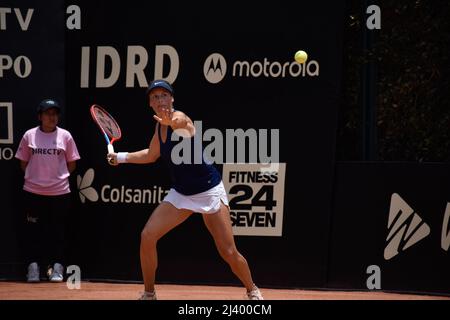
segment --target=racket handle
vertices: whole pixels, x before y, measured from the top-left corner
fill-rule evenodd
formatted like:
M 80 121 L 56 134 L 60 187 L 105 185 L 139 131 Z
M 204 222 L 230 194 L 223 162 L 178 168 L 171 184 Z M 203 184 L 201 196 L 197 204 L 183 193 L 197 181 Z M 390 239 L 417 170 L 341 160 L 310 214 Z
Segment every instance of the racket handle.
M 108 150 L 108 153 L 114 153 L 114 149 L 112 144 L 108 144 L 107 146 Z

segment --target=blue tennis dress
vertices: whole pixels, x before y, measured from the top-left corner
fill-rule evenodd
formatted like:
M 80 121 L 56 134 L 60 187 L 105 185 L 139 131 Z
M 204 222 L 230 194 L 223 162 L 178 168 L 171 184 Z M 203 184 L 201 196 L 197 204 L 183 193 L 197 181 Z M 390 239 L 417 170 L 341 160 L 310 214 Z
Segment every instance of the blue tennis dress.
M 190 139 L 191 155 L 190 163 L 175 164 L 173 161 L 171 156 L 173 147 L 183 141 L 173 141 L 171 139 L 173 131 L 169 125 L 167 128 L 167 135 L 165 143 L 162 141 L 161 134 L 161 126 L 158 122 L 158 135 L 160 146 L 160 154 L 162 158 L 168 165 L 169 170 L 172 182 L 172 188 L 184 195 L 192 195 L 204 192 L 220 184 L 221 182 L 221 176 L 217 169 L 212 164 L 206 163 L 203 154 L 203 148 L 200 149 L 202 153 L 201 158 L 198 155 L 197 158 L 203 160 L 198 164 L 194 163 L 195 156 L 194 137 L 182 139 Z

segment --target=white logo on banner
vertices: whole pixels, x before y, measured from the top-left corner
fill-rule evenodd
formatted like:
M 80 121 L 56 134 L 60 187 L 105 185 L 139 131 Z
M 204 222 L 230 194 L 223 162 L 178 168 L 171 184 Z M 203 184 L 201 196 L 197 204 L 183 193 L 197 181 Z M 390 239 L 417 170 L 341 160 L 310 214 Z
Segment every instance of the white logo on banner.
M 448 250 L 450 246 L 450 230 L 449 226 L 450 218 L 450 203 L 447 203 L 446 209 L 444 215 L 442 228 L 441 241 L 441 246 L 444 251 L 448 251 Z
M 284 195 L 285 175 L 286 163 L 278 163 L 273 166 L 268 167 L 263 164 L 223 164 L 223 179 L 224 185 L 229 197 L 230 213 L 233 226 L 233 233 L 237 235 L 260 236 L 282 236 L 283 213 L 284 207 Z M 275 166 L 278 170 L 272 170 Z
M 103 203 L 124 203 L 147 204 L 156 204 L 160 203 L 168 191 L 160 186 L 154 186 L 150 189 L 127 188 L 124 186 L 114 187 L 108 184 L 101 187 L 100 194 L 91 186 L 93 182 L 95 174 L 94 169 L 90 168 L 86 172 L 82 178 L 79 174 L 77 177 L 77 183 L 80 199 L 82 203 L 85 203 L 86 198 L 92 202 L 96 202 L 100 199 Z
M 0 128 L 6 128 L 6 137 L 0 136 L 0 144 L 13 144 L 13 106 L 12 102 L 0 102 Z M 0 160 L 9 160 L 13 159 L 14 155 L 13 149 L 9 147 L 3 148 L 5 147 L 0 147 Z
M 410 247 L 430 234 L 430 228 L 421 218 L 398 194 L 394 193 L 391 197 L 391 201 L 390 208 L 388 225 L 389 233 L 386 240 L 388 243 L 384 251 L 384 256 L 385 260 L 389 260 L 399 253 L 399 249 L 403 251 Z
M 77 183 L 80 199 L 82 203 L 85 203 L 86 198 L 91 201 L 94 202 L 98 201 L 98 194 L 96 190 L 92 187 L 91 187 L 95 174 L 94 169 L 90 168 L 86 172 L 84 176 L 82 178 L 79 174 L 77 177 Z
M 3 72 L 12 68 L 16 76 L 20 78 L 24 78 L 28 77 L 31 73 L 32 69 L 32 65 L 31 60 L 27 57 L 22 55 L 15 58 L 8 55 L 0 55 L 0 78 L 4 77 L 7 72 Z
M 319 77 L 319 63 L 315 60 L 310 60 L 306 63 L 300 64 L 295 61 L 288 61 L 282 62 L 269 60 L 269 59 L 265 57 L 260 61 L 254 61 L 236 60 L 232 65 L 232 77 L 258 78 L 259 77 L 273 78 L 298 77 Z M 224 56 L 219 53 L 213 53 L 206 58 L 203 67 L 204 76 L 207 81 L 214 84 L 219 83 L 225 77 L 227 69 L 227 62 L 224 57 Z
M 22 31 L 27 31 L 29 27 L 34 10 L 34 9 L 31 8 L 27 9 L 25 17 L 21 12 L 20 8 L 14 8 L 14 13 L 17 21 Z M 7 30 L 7 14 L 11 14 L 11 8 L 0 7 L 0 30 Z
M 207 81 L 214 84 L 220 82 L 225 76 L 227 70 L 227 66 L 225 58 L 221 54 L 217 53 L 213 53 L 206 59 L 203 67 L 204 75 Z
M 81 47 L 80 88 L 87 88 L 92 87 L 90 77 L 93 73 L 95 76 L 95 88 L 108 88 L 114 86 L 121 77 L 121 73 L 125 72 L 125 85 L 128 89 L 136 87 L 136 79 L 138 87 L 147 87 L 148 83 L 145 72 L 149 59 L 149 55 L 146 48 L 138 45 L 126 46 L 126 57 L 120 55 L 125 49 L 120 49 L 110 46 L 104 46 L 92 47 L 95 53 L 91 54 L 91 46 L 85 46 Z M 175 82 L 179 72 L 179 56 L 177 50 L 173 47 L 169 45 L 156 45 L 154 53 L 154 70 L 153 79 L 164 79 L 172 83 Z M 91 64 L 91 56 L 93 56 L 94 60 Z M 92 66 L 96 66 L 93 71 Z

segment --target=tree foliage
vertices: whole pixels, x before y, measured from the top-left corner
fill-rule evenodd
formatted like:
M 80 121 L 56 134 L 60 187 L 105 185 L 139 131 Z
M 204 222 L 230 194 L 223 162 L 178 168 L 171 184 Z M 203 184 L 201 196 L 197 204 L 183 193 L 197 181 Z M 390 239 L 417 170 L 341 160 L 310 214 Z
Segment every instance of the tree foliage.
M 446 161 L 450 160 L 450 20 L 450 2 L 442 0 L 426 1 L 427 0 L 405 1 L 386 0 L 379 4 L 381 11 L 381 31 L 368 31 L 378 33 L 371 49 L 364 51 L 362 45 L 362 38 L 367 17 L 361 1 L 348 0 L 344 60 L 343 96 L 340 117 L 338 136 L 338 160 L 359 160 L 361 156 L 362 126 L 362 109 L 361 94 L 362 86 L 361 71 L 366 63 L 376 63 L 376 116 L 377 142 L 376 149 L 379 161 Z

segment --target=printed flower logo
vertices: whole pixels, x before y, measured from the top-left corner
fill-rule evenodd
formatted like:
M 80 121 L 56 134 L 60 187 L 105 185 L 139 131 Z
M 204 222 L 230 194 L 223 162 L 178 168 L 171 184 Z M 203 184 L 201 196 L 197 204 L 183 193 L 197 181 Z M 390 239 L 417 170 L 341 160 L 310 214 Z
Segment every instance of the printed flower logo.
M 77 183 L 80 199 L 82 203 L 85 203 L 86 198 L 91 201 L 94 202 L 98 201 L 99 196 L 98 195 L 97 191 L 92 187 L 91 186 L 94 179 L 95 174 L 94 169 L 90 168 L 86 172 L 82 178 L 79 174 L 77 177 Z

